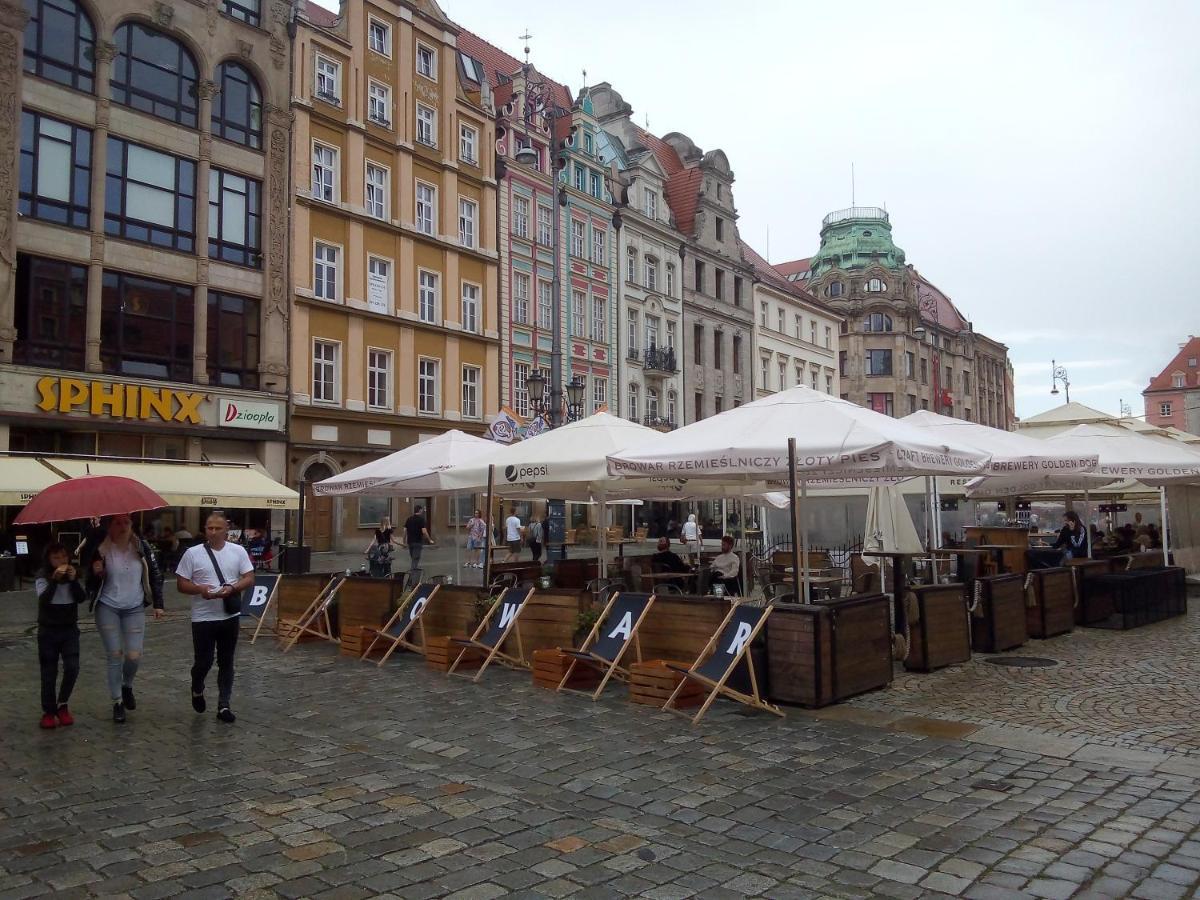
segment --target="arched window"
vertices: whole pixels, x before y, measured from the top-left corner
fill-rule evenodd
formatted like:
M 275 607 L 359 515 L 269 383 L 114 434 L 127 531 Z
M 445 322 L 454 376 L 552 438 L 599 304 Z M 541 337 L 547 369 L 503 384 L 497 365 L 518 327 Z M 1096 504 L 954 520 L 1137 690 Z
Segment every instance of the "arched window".
M 893 331 L 893 321 L 891 317 L 883 313 L 871 313 L 864 318 L 863 329 L 866 332 L 889 332 Z
M 876 277 L 868 279 L 866 290 L 869 292 L 882 292 L 886 290 L 886 285 L 884 281 Z
M 73 0 L 26 0 L 26 10 L 30 16 L 24 32 L 24 72 L 90 93 L 94 90 L 94 60 L 95 40 L 92 22 L 84 10 Z
M 262 149 L 262 106 L 261 93 L 255 79 L 245 67 L 235 62 L 225 62 L 218 67 L 216 80 L 220 90 L 212 103 L 212 132 L 215 136 L 256 149 Z
M 834 281 L 829 284 L 827 288 L 828 297 L 838 297 L 842 296 L 843 290 L 843 286 L 841 282 Z
M 111 78 L 111 97 L 115 102 L 191 128 L 197 127 L 197 68 L 193 58 L 186 48 L 172 37 L 138 23 L 126 23 L 115 29 L 114 40 L 119 52 L 113 63 Z

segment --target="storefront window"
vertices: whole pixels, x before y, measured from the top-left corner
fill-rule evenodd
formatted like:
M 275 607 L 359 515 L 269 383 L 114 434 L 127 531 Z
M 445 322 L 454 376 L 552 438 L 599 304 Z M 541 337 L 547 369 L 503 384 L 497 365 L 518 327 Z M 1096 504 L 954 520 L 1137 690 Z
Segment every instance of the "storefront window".
M 142 458 L 142 438 L 141 434 L 103 432 L 98 435 L 97 452 L 100 457 L 119 457 Z
M 10 432 L 10 450 L 19 452 L 36 453 L 58 453 L 84 455 L 93 455 L 96 451 L 96 432 L 43 429 L 32 429 L 13 427 Z
M 193 350 L 193 299 L 192 288 L 106 270 L 103 277 L 101 340 L 101 355 L 104 373 L 191 382 Z
M 18 333 L 14 348 L 14 363 L 26 365 L 52 367 L 70 371 L 83 371 L 85 367 L 87 274 L 85 267 L 54 260 L 19 254 L 15 298 L 15 325 Z
M 368 528 L 377 529 L 382 519 L 386 517 L 391 518 L 391 498 L 383 497 L 364 497 L 359 497 L 359 518 L 358 527 L 364 529 Z M 396 540 L 402 540 L 398 535 Z
M 207 365 L 210 385 L 256 390 L 259 386 L 258 364 L 259 360 L 259 335 L 260 329 L 259 300 L 210 291 L 208 297 Z

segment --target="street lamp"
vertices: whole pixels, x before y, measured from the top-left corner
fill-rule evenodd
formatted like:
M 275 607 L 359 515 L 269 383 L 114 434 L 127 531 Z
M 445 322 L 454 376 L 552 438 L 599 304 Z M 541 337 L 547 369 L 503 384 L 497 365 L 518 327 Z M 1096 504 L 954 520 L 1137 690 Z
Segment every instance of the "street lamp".
M 1067 369 L 1063 366 L 1057 365 L 1055 360 L 1052 359 L 1052 386 L 1051 395 L 1059 395 L 1058 383 L 1061 381 L 1064 387 L 1066 402 L 1070 403 L 1069 390 L 1070 384 Z
M 582 412 L 586 384 L 578 374 L 565 386 L 566 407 L 565 414 L 560 417 L 555 410 L 562 410 L 561 398 L 552 390 L 547 396 L 546 387 L 546 378 L 537 369 L 524 381 L 532 411 L 536 417 L 544 417 L 551 428 L 580 419 Z

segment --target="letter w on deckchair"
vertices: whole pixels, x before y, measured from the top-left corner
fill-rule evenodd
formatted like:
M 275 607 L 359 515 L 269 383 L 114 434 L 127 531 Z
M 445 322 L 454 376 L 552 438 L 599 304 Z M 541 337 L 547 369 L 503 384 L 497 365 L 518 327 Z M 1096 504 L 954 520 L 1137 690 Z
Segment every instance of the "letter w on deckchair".
M 566 688 L 575 666 L 580 663 L 597 668 L 602 674 L 602 679 L 591 696 L 594 701 L 601 695 L 610 678 L 615 675 L 621 682 L 629 679 L 628 669 L 620 664 L 631 644 L 635 648 L 636 661 L 641 662 L 641 651 L 638 630 L 655 600 L 654 594 L 614 592 L 583 644 L 578 650 L 560 648 L 560 652 L 573 658 L 556 690 L 562 691 Z
M 519 617 L 527 602 L 534 592 L 534 587 L 508 587 L 499 596 L 473 634 L 468 638 L 451 638 L 451 643 L 462 648 L 447 674 L 453 674 L 466 653 L 473 648 L 487 653 L 486 658 L 472 680 L 476 683 L 494 659 L 499 658 L 503 663 L 517 667 L 526 667 L 518 624 Z M 500 647 L 515 628 L 518 651 L 517 657 L 501 652 Z
M 709 695 L 692 720 L 697 725 L 717 696 L 725 696 L 756 709 L 761 709 L 782 717 L 784 713 L 777 707 L 763 700 L 760 694 L 752 660 L 749 654 L 750 646 L 763 627 L 772 610 L 773 606 L 757 607 L 735 602 L 713 637 L 709 641 L 693 665 L 687 669 L 667 663 L 668 668 L 684 676 L 662 709 L 686 715 L 672 706 L 688 680 L 696 681 L 709 689 Z M 742 662 L 747 666 L 751 693 L 747 694 L 727 687 L 726 682 Z
M 422 628 L 420 646 L 411 642 L 411 633 L 420 623 L 421 615 L 440 589 L 440 584 L 424 582 L 413 588 L 384 626 L 375 632 L 375 636 L 359 658 L 365 661 L 377 644 L 388 644 L 388 648 L 377 664 L 380 668 L 395 650 L 401 647 L 414 652 L 424 653 L 424 632 Z

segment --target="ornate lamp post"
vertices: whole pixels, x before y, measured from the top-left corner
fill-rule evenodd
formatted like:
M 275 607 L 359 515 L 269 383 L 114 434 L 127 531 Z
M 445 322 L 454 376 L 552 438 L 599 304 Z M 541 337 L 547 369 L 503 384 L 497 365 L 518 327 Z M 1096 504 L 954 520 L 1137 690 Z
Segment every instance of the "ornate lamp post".
M 585 385 L 580 376 L 576 375 L 565 387 L 566 404 L 564 410 L 561 395 L 556 395 L 553 388 L 548 395 L 546 391 L 547 380 L 539 371 L 535 370 L 526 380 L 525 384 L 532 410 L 536 416 L 544 417 L 551 428 L 579 419 L 582 415 Z
M 1052 359 L 1052 386 L 1051 395 L 1058 395 L 1059 392 L 1058 385 L 1061 381 L 1065 392 L 1066 403 L 1070 403 L 1069 390 L 1070 385 L 1067 368 L 1057 365 L 1055 360 Z

